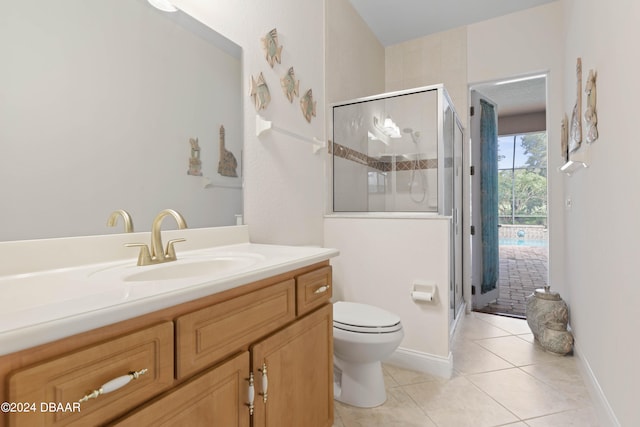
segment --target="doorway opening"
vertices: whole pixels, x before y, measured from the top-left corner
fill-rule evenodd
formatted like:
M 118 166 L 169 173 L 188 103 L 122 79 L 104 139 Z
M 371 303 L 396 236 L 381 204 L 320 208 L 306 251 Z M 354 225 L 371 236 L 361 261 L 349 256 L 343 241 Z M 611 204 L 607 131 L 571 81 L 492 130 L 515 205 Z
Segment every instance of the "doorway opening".
M 486 229 L 480 236 L 472 234 L 472 298 L 474 310 L 523 318 L 526 313 L 526 299 L 536 289 L 548 284 L 547 181 L 546 87 L 546 76 L 533 76 L 515 81 L 499 82 L 474 86 L 472 90 L 472 101 L 477 98 L 488 100 L 497 107 L 498 115 L 498 128 L 495 142 L 497 154 L 493 171 L 497 173 L 497 183 L 491 191 L 497 192 L 497 230 L 491 230 L 497 238 L 490 242 L 496 254 L 489 253 L 497 264 L 498 273 L 494 289 L 486 289 L 482 273 L 488 260 L 484 257 L 487 252 Z M 472 212 L 478 212 L 488 194 L 486 189 L 474 192 L 472 187 Z M 480 163 L 481 152 L 478 147 L 480 139 L 474 140 L 474 121 L 472 116 L 471 124 L 472 146 L 472 160 L 474 165 Z M 472 224 L 496 226 L 495 220 L 486 223 L 484 218 L 473 214 Z M 474 182 L 482 180 L 477 173 L 472 178 Z

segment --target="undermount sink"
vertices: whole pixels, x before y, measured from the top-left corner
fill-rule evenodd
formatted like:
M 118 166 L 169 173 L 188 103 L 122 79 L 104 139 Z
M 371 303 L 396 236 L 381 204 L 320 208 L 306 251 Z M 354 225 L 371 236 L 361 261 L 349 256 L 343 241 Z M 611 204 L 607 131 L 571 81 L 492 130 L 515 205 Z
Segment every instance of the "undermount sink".
M 200 277 L 217 277 L 250 267 L 265 258 L 260 255 L 239 253 L 235 254 L 201 256 L 190 258 L 180 258 L 176 261 L 146 266 L 121 265 L 92 272 L 89 276 L 95 279 L 104 279 L 119 280 L 125 282 L 153 282 Z

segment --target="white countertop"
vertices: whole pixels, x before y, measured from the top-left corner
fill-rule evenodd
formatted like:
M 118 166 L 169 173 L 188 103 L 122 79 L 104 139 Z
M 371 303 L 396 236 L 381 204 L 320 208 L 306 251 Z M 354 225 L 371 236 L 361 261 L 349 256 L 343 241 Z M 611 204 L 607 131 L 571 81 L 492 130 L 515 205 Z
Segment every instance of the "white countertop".
M 337 255 L 338 250 L 316 247 L 269 245 L 250 243 L 240 243 L 187 251 L 178 251 L 178 262 L 184 263 L 203 258 L 244 255 L 251 259 L 251 265 L 242 265 L 223 274 L 153 281 L 127 282 L 115 279 L 111 271 L 136 271 L 157 266 L 137 267 L 135 259 L 48 270 L 31 273 L 0 276 L 0 356 L 176 305 L 326 260 Z

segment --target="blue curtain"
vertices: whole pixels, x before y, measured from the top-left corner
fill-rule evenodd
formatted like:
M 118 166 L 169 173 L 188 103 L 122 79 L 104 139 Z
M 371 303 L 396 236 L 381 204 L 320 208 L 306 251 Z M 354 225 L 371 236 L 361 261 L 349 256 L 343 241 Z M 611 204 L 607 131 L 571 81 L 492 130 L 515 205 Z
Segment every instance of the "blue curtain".
M 480 126 L 481 136 L 481 203 L 482 225 L 482 251 L 483 269 L 481 293 L 485 293 L 497 287 L 499 266 L 498 237 L 498 197 L 497 120 L 494 106 L 483 100 L 480 100 L 481 108 L 481 122 Z

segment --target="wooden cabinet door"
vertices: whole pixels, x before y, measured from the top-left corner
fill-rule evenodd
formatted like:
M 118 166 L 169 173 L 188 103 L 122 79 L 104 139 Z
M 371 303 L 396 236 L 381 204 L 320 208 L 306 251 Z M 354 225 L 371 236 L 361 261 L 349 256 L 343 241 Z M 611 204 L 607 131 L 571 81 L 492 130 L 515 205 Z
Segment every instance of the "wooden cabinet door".
M 112 425 L 123 427 L 158 426 L 193 427 L 204 426 L 249 427 L 250 423 L 249 409 L 247 404 L 248 398 L 249 352 L 244 352 L 224 363 L 196 377 L 123 419 Z
M 329 303 L 252 347 L 252 369 L 255 379 L 256 392 L 254 420 L 253 427 L 331 427 L 333 423 L 333 351 L 332 328 L 332 307 Z M 263 366 L 266 366 L 267 378 L 267 397 L 262 396 L 263 378 Z

